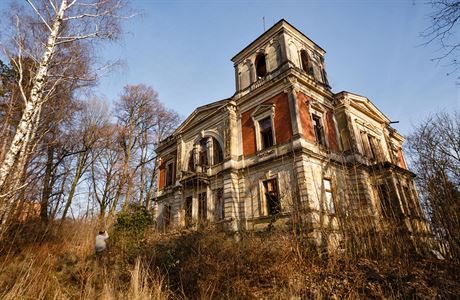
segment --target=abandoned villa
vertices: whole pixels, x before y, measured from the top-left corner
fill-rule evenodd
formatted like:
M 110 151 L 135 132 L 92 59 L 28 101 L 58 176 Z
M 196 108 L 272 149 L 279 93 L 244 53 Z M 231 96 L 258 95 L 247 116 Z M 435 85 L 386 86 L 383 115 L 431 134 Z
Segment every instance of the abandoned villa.
M 403 137 L 390 126 L 390 120 L 367 97 L 344 91 L 334 93 L 329 86 L 324 61 L 325 51 L 285 20 L 280 20 L 232 58 L 235 70 L 236 90 L 234 96 L 199 107 L 167 138 L 156 148 L 159 159 L 159 177 L 155 210 L 158 226 L 165 229 L 187 227 L 193 228 L 205 224 L 216 224 L 230 230 L 261 230 L 270 225 L 289 226 L 295 213 L 302 215 L 302 221 L 310 225 L 312 234 L 320 228 L 337 229 L 339 216 L 344 214 L 365 217 L 376 224 L 399 223 L 409 232 L 416 232 L 425 226 L 413 179 L 415 175 L 407 169 L 402 150 Z

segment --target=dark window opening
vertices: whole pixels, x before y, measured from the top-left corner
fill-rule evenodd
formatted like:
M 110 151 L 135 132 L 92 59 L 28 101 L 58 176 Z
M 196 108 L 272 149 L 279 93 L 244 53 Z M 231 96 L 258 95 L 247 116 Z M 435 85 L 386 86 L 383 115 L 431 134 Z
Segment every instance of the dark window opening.
M 185 225 L 186 227 L 190 227 L 192 223 L 192 212 L 193 198 L 191 197 L 187 197 L 185 200 L 184 211 L 185 209 Z
M 372 136 L 368 135 L 369 144 L 370 152 L 370 154 L 369 152 L 371 158 L 377 160 L 378 158 L 378 147 L 377 140 Z
M 215 204 L 215 209 L 216 219 L 219 220 L 223 220 L 225 217 L 225 205 L 223 199 L 223 189 L 221 188 L 219 189 L 217 189 L 215 195 L 216 199 Z
M 200 223 L 204 223 L 207 219 L 207 197 L 206 192 L 199 194 L 198 205 L 198 215 Z
M 378 193 L 381 207 L 382 215 L 387 218 L 394 216 L 394 215 L 392 211 L 391 201 L 389 196 L 389 192 L 386 186 L 382 184 L 378 186 Z
M 380 184 L 377 188 L 383 217 L 388 218 L 396 218 L 401 216 L 402 212 L 401 207 L 397 198 L 395 191 L 390 191 L 389 187 L 385 184 Z
M 195 149 L 193 149 L 190 153 L 190 155 L 188 163 L 188 170 L 192 172 L 195 172 L 196 171 L 195 162 Z
M 277 181 L 276 179 L 272 179 L 263 182 L 264 188 L 267 211 L 268 215 L 272 215 L 280 213 L 281 210 L 279 198 L 277 185 Z
M 202 139 L 200 142 L 199 160 L 199 164 L 203 166 L 207 166 L 208 164 L 208 144 L 207 139 Z
M 265 77 L 267 73 L 266 65 L 266 61 L 265 54 L 261 53 L 259 54 L 258 54 L 255 61 L 256 73 L 258 79 Z
M 169 205 L 165 205 L 164 208 L 164 229 L 166 229 L 170 226 L 171 222 L 171 206 Z
M 259 121 L 260 132 L 261 142 L 261 149 L 264 149 L 270 147 L 274 145 L 273 136 L 271 117 L 267 117 Z
M 300 53 L 301 61 L 302 65 L 302 69 L 309 75 L 313 76 L 313 69 L 310 63 L 310 61 L 308 57 L 308 54 L 306 50 L 301 50 Z
M 172 185 L 173 184 L 174 174 L 174 163 L 172 162 L 168 162 L 166 166 L 166 181 L 165 185 L 168 186 Z
M 326 143 L 324 133 L 324 129 L 322 125 L 322 122 L 321 117 L 315 114 L 312 115 L 313 126 L 316 138 L 317 143 L 322 146 L 325 147 L 326 147 Z
M 223 154 L 222 147 L 221 147 L 219 142 L 214 138 L 213 139 L 213 152 L 214 152 L 213 156 L 214 160 L 214 164 L 218 164 L 222 162 L 223 162 Z

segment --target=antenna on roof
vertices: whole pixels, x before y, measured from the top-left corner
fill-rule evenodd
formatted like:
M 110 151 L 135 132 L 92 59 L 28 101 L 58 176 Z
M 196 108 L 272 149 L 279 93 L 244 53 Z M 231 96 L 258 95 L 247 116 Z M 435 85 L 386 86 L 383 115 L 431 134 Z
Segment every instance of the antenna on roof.
M 265 28 L 265 16 L 263 16 L 263 27 L 264 33 L 266 29 Z

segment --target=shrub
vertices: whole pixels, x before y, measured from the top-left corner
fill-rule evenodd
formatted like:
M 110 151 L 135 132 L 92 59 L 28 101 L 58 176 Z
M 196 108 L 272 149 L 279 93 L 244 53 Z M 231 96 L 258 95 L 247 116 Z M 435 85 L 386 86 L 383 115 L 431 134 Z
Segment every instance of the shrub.
M 113 247 L 117 249 L 121 256 L 129 263 L 133 263 L 138 256 L 144 251 L 146 242 L 145 237 L 146 232 L 154 223 L 153 217 L 149 211 L 143 206 L 135 204 L 131 204 L 127 210 L 121 212 L 117 215 L 117 219 L 112 232 L 112 239 Z

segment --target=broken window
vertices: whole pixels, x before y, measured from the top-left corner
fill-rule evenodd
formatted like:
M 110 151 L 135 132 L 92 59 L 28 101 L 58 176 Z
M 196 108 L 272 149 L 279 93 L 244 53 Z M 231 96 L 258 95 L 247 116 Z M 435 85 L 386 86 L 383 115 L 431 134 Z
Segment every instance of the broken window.
M 223 220 L 225 217 L 225 210 L 223 198 L 223 190 L 224 189 L 220 188 L 216 190 L 215 195 L 215 215 L 217 220 Z
M 200 193 L 198 199 L 198 215 L 200 223 L 204 223 L 207 219 L 207 196 L 205 191 L 204 193 Z
M 273 146 L 274 144 L 273 134 L 271 117 L 267 117 L 259 121 L 260 135 L 261 149 L 264 149 Z
M 193 198 L 190 196 L 185 199 L 184 207 L 185 215 L 185 226 L 187 227 L 191 226 L 192 222 L 192 212 Z
M 412 197 L 412 194 L 408 186 L 403 186 L 403 190 L 405 198 L 407 203 L 408 209 L 408 214 L 414 216 L 418 216 L 418 208 L 415 201 L 414 202 L 414 197 Z
M 168 186 L 172 185 L 173 184 L 174 176 L 174 165 L 173 161 L 171 161 L 166 164 L 166 181 L 165 185 Z
M 372 159 L 379 160 L 380 156 L 380 143 L 374 136 L 370 135 L 368 135 L 369 144 L 370 150 L 370 156 Z
M 377 188 L 379 198 L 383 217 L 388 218 L 394 218 L 399 217 L 402 213 L 401 207 L 398 200 L 395 190 L 390 191 L 390 188 L 385 184 L 379 184 Z
M 305 50 L 301 50 L 300 53 L 302 68 L 307 74 L 313 76 L 313 69 L 310 62 L 307 51 Z
M 277 179 L 271 179 L 263 182 L 265 197 L 266 211 L 268 215 L 272 215 L 280 213 L 281 209 L 280 204 L 278 192 L 277 181 Z
M 374 136 L 369 134 L 365 131 L 361 131 L 361 138 L 363 149 L 363 154 L 367 156 L 368 158 L 379 161 L 380 157 L 380 151 L 381 151 L 379 139 L 378 141 Z
M 219 142 L 214 138 L 213 139 L 213 161 L 214 159 L 213 163 L 216 164 L 223 162 L 223 152 Z
M 380 186 L 379 184 L 377 189 L 381 207 L 382 215 L 387 218 L 394 216 L 393 212 L 392 211 L 392 206 L 390 201 L 389 192 L 386 186 L 387 185 L 382 184 Z
M 195 164 L 196 166 L 195 161 L 195 149 L 193 149 L 190 153 L 190 155 L 188 163 L 188 170 L 192 172 L 195 172 L 196 169 Z
M 255 61 L 256 73 L 257 79 L 260 79 L 266 76 L 267 72 L 266 65 L 266 59 L 265 54 L 261 53 L 259 53 L 256 58 Z
M 326 143 L 324 132 L 324 129 L 322 124 L 322 120 L 320 116 L 316 114 L 312 114 L 313 129 L 314 129 L 316 140 L 317 143 L 322 146 L 325 147 L 327 146 Z
M 323 183 L 325 195 L 326 204 L 325 202 L 327 212 L 331 214 L 335 214 L 335 209 L 333 196 L 331 184 L 331 180 L 329 179 L 323 179 Z
M 200 146 L 199 157 L 199 165 L 203 166 L 207 166 L 208 164 L 208 142 L 206 138 L 205 138 L 201 140 L 199 146 Z

